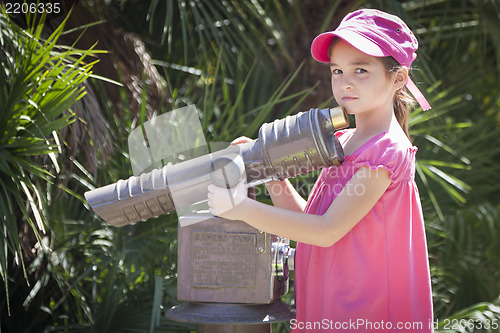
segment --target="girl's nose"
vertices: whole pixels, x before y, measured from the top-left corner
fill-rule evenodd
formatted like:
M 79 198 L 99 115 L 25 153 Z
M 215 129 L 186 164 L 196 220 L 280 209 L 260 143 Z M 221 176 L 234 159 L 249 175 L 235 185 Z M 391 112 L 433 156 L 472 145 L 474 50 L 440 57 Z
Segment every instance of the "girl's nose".
M 347 75 L 343 74 L 341 79 L 340 86 L 341 89 L 344 90 L 352 90 L 353 86 L 353 84 L 351 78 Z

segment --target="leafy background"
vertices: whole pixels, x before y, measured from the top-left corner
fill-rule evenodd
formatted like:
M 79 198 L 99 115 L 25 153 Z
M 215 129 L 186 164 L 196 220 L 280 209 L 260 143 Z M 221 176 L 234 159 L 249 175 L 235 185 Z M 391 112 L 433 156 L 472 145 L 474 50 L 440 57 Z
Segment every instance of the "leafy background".
M 500 321 L 500 273 L 499 154 L 498 129 L 500 125 L 500 4 L 498 0 L 373 1 L 193 0 L 80 0 L 67 17 L 8 16 L 3 8 L 0 17 L 0 221 L 1 331 L 6 332 L 192 332 L 196 326 L 166 320 L 163 312 L 176 303 L 177 220 L 174 214 L 124 228 L 113 228 L 97 218 L 82 198 L 84 192 L 132 175 L 128 155 L 127 136 L 135 127 L 154 116 L 188 104 L 196 104 L 208 141 L 229 141 L 239 135 L 254 137 L 262 123 L 313 107 L 333 106 L 327 69 L 310 58 L 309 44 L 318 33 L 334 28 L 345 14 L 361 7 L 376 7 L 399 15 L 408 23 L 420 41 L 419 55 L 412 74 L 434 107 L 429 111 L 414 110 L 411 120 L 411 135 L 418 148 L 417 175 L 426 222 L 436 316 L 441 332 L 500 332 L 486 325 Z M 306 196 L 314 179 L 314 174 L 293 180 L 297 188 Z M 465 325 L 445 331 L 446 319 Z M 273 324 L 273 331 L 288 332 L 286 324 Z M 284 297 L 287 302 L 293 302 L 292 292 Z

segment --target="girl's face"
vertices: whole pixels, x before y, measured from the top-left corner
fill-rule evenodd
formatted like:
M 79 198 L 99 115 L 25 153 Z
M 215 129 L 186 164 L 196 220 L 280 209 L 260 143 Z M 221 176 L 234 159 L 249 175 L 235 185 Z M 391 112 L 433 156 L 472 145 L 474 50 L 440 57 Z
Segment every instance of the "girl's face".
M 331 82 L 333 94 L 338 104 L 346 109 L 349 114 L 361 114 L 366 112 L 392 110 L 394 94 L 399 85 L 395 83 L 395 74 L 388 75 L 380 59 L 365 54 L 355 48 L 339 38 L 332 47 L 330 55 Z

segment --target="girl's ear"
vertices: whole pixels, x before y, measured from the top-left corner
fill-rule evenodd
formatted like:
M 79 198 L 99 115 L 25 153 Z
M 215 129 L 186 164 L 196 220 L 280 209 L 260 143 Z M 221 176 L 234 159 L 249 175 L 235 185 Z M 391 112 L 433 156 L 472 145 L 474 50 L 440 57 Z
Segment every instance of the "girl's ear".
M 397 90 L 402 89 L 405 85 L 408 79 L 409 74 L 408 69 L 408 68 L 404 66 L 400 66 L 394 76 L 394 83 L 396 87 Z

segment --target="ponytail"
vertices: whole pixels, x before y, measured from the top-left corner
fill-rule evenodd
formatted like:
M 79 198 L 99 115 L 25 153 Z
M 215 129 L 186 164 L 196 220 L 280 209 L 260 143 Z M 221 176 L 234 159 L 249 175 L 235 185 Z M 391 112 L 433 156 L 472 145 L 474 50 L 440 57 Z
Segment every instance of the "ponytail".
M 398 90 L 395 94 L 393 103 L 394 113 L 397 120 L 407 137 L 409 138 L 409 130 L 408 126 L 410 109 L 412 108 L 415 103 L 415 101 L 411 95 L 407 92 L 407 88 L 403 87 L 402 89 Z M 389 73 L 397 71 L 401 66 L 392 56 L 381 58 L 383 64 L 385 68 Z
M 415 102 L 412 96 L 410 96 L 406 90 L 406 86 L 396 92 L 393 103 L 395 116 L 398 122 L 402 128 L 408 138 L 409 138 L 409 125 L 408 127 L 410 109 L 412 108 Z

